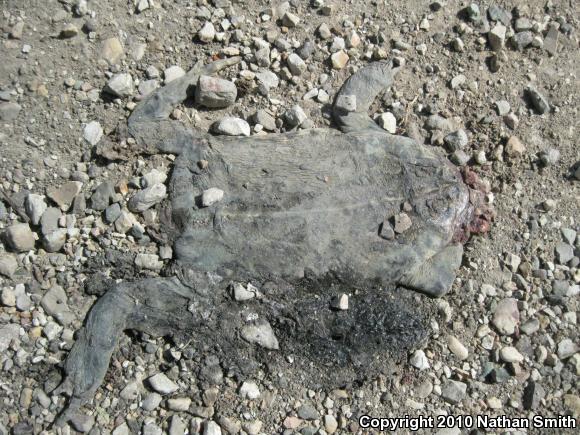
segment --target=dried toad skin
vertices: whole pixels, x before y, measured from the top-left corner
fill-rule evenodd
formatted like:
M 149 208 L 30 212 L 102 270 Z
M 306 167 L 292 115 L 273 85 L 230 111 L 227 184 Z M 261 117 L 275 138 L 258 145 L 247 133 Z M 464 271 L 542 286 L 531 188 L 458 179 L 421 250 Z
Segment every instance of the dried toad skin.
M 188 97 L 201 75 L 209 75 L 238 62 L 237 57 L 204 65 L 199 63 L 184 76 L 155 91 L 141 102 L 130 117 L 128 127 L 140 152 L 177 154 L 169 188 L 170 221 L 163 224 L 174 241 L 176 260 L 172 266 L 175 276 L 118 284 L 103 295 L 92 308 L 65 363 L 66 379 L 58 390 L 68 392 L 70 400 L 56 424 L 63 424 L 83 403 L 91 399 L 106 374 L 111 356 L 123 330 L 132 329 L 155 335 L 186 333 L 205 321 L 213 303 L 217 302 L 216 289 L 233 280 L 254 280 L 279 278 L 291 284 L 306 275 L 317 277 L 335 274 L 345 282 L 403 286 L 439 297 L 451 288 L 462 257 L 462 245 L 455 242 L 472 218 L 469 190 L 454 167 L 442 156 L 408 138 L 389 134 L 378 127 L 367 113 L 374 97 L 389 87 L 397 70 L 390 61 L 366 65 L 347 80 L 336 97 L 333 112 L 338 129 L 316 129 L 246 138 L 216 137 L 190 130 L 181 123 L 168 119 L 173 108 Z M 411 224 L 394 237 L 381 237 L 381 231 L 404 208 Z M 208 188 L 219 188 L 225 193 L 222 199 L 208 207 L 202 207 L 201 194 Z

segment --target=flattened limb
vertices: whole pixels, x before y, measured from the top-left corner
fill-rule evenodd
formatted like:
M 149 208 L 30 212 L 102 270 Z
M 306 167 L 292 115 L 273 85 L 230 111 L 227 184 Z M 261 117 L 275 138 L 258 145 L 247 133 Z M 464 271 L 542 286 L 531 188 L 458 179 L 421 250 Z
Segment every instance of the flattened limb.
M 196 324 L 193 314 L 188 311 L 191 298 L 191 290 L 181 284 L 176 278 L 154 278 L 132 283 L 118 284 L 99 299 L 91 309 L 82 328 L 78 331 L 76 340 L 65 362 L 65 378 L 61 385 L 55 390 L 55 394 L 66 393 L 69 397 L 68 403 L 56 422 L 56 426 L 63 426 L 78 411 L 81 406 L 92 398 L 106 375 L 111 357 L 124 330 L 135 330 L 155 336 L 168 336 L 193 329 Z
M 129 118 L 128 122 L 129 132 L 139 144 L 151 152 L 159 152 L 179 154 L 185 149 L 202 141 L 205 135 L 200 132 L 195 132 L 185 126 L 181 122 L 170 120 L 169 117 L 175 106 L 186 100 L 191 94 L 191 88 L 196 86 L 201 75 L 211 75 L 223 69 L 236 64 L 240 61 L 239 56 L 216 61 L 204 66 L 201 61 L 197 62 L 192 69 L 183 76 L 154 91 L 139 103 Z
M 370 117 L 367 113 L 371 105 L 377 96 L 388 89 L 392 84 L 394 77 L 401 68 L 395 67 L 392 60 L 391 61 L 375 62 L 369 64 L 360 69 L 347 79 L 338 93 L 333 106 L 333 116 L 338 125 L 343 132 L 360 131 L 372 129 L 384 132 Z

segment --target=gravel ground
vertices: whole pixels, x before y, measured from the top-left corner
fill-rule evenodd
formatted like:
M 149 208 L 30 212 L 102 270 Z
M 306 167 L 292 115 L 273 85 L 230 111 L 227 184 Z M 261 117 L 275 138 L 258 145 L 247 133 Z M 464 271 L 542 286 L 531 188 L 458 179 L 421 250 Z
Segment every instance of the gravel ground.
M 461 428 L 466 416 L 523 417 L 528 422 L 561 416 L 559 428 L 512 429 L 512 433 L 566 433 L 562 425 L 580 417 L 580 343 L 577 321 L 580 287 L 580 150 L 578 146 L 579 2 L 556 0 L 470 3 L 454 1 L 366 2 L 327 0 L 281 2 L 212 0 L 3 1 L 0 25 L 0 233 L 0 434 L 88 432 L 92 434 L 165 433 L 325 434 L 378 432 L 361 427 L 360 416 L 384 417 L 431 416 L 452 426 L 420 429 L 418 433 L 506 433 L 507 428 Z M 174 110 L 171 116 L 194 128 L 221 134 L 250 135 L 332 126 L 328 106 L 347 76 L 370 61 L 393 58 L 404 66 L 393 88 L 375 102 L 373 115 L 384 129 L 441 149 L 463 172 L 468 183 L 484 192 L 497 213 L 490 231 L 467 242 L 463 264 L 452 290 L 439 300 L 400 290 L 425 321 L 426 337 L 402 355 L 378 351 L 373 354 L 378 372 L 359 367 L 351 380 L 335 385 L 324 384 L 309 368 L 324 356 L 302 356 L 282 347 L 262 357 L 260 367 L 249 376 L 230 371 L 210 343 L 180 343 L 128 332 L 122 339 L 102 388 L 66 428 L 51 426 L 66 400 L 53 392 L 62 378 L 61 365 L 91 304 L 115 280 L 160 275 L 173 256 L 162 236 L 165 183 L 174 159 L 169 155 L 137 155 L 126 132 L 126 119 L 142 97 L 202 61 L 240 55 L 243 62 L 220 73 L 225 91 L 221 98 L 188 102 Z M 152 206 L 144 210 L 128 200 L 137 194 Z M 409 428 L 398 428 L 395 433 L 411 433 Z

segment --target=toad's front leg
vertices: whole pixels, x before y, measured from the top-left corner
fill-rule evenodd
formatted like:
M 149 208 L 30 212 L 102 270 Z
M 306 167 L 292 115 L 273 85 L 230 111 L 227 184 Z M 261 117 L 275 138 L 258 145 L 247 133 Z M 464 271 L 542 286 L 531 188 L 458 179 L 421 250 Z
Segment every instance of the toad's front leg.
M 66 392 L 70 398 L 66 407 L 57 420 L 56 425 L 64 425 L 76 411 L 86 402 L 92 398 L 106 375 L 111 357 L 117 345 L 121 333 L 125 330 L 135 330 L 155 336 L 167 336 L 193 329 L 196 322 L 192 313 L 187 311 L 192 298 L 192 291 L 174 278 L 154 278 L 135 282 L 118 284 L 99 299 L 91 309 L 82 328 L 78 331 L 76 340 L 65 362 L 66 378 L 54 393 Z

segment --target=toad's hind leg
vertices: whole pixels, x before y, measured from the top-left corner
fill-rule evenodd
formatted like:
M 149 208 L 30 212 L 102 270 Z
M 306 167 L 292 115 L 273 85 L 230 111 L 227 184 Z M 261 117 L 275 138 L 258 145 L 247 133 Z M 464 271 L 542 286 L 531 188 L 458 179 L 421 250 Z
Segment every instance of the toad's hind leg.
M 186 100 L 191 93 L 191 87 L 196 86 L 200 75 L 211 75 L 225 68 L 237 64 L 240 60 L 239 56 L 216 61 L 204 66 L 201 62 L 197 62 L 192 69 L 183 76 L 154 91 L 138 104 L 128 120 L 129 132 L 144 150 L 150 152 L 161 152 L 179 154 L 184 150 L 190 148 L 192 144 L 203 140 L 204 134 L 189 129 L 180 122 L 169 120 L 169 116 L 176 105 Z
M 196 323 L 192 314 L 188 310 L 191 292 L 176 279 L 155 278 L 132 283 L 118 284 L 99 299 L 91 309 L 82 328 L 78 332 L 76 340 L 65 362 L 65 380 L 54 393 L 66 392 L 70 397 L 69 402 L 57 421 L 57 425 L 62 425 L 86 402 L 91 399 L 105 377 L 111 357 L 115 349 L 122 331 L 129 329 L 147 333 L 153 336 L 164 336 L 171 335 L 192 329 Z
M 386 61 L 371 63 L 355 72 L 344 84 L 337 95 L 333 107 L 333 115 L 341 130 L 345 132 L 373 129 L 383 131 L 370 117 L 367 112 L 374 100 L 380 93 L 385 91 L 392 85 L 393 79 L 400 68 L 395 68 L 392 61 Z
M 400 279 L 399 283 L 404 286 L 417 290 L 431 296 L 438 297 L 445 295 L 450 289 L 456 276 L 456 272 L 462 262 L 463 248 L 461 244 L 454 244 L 448 246 L 430 258 L 424 263 L 413 269 L 406 274 Z

